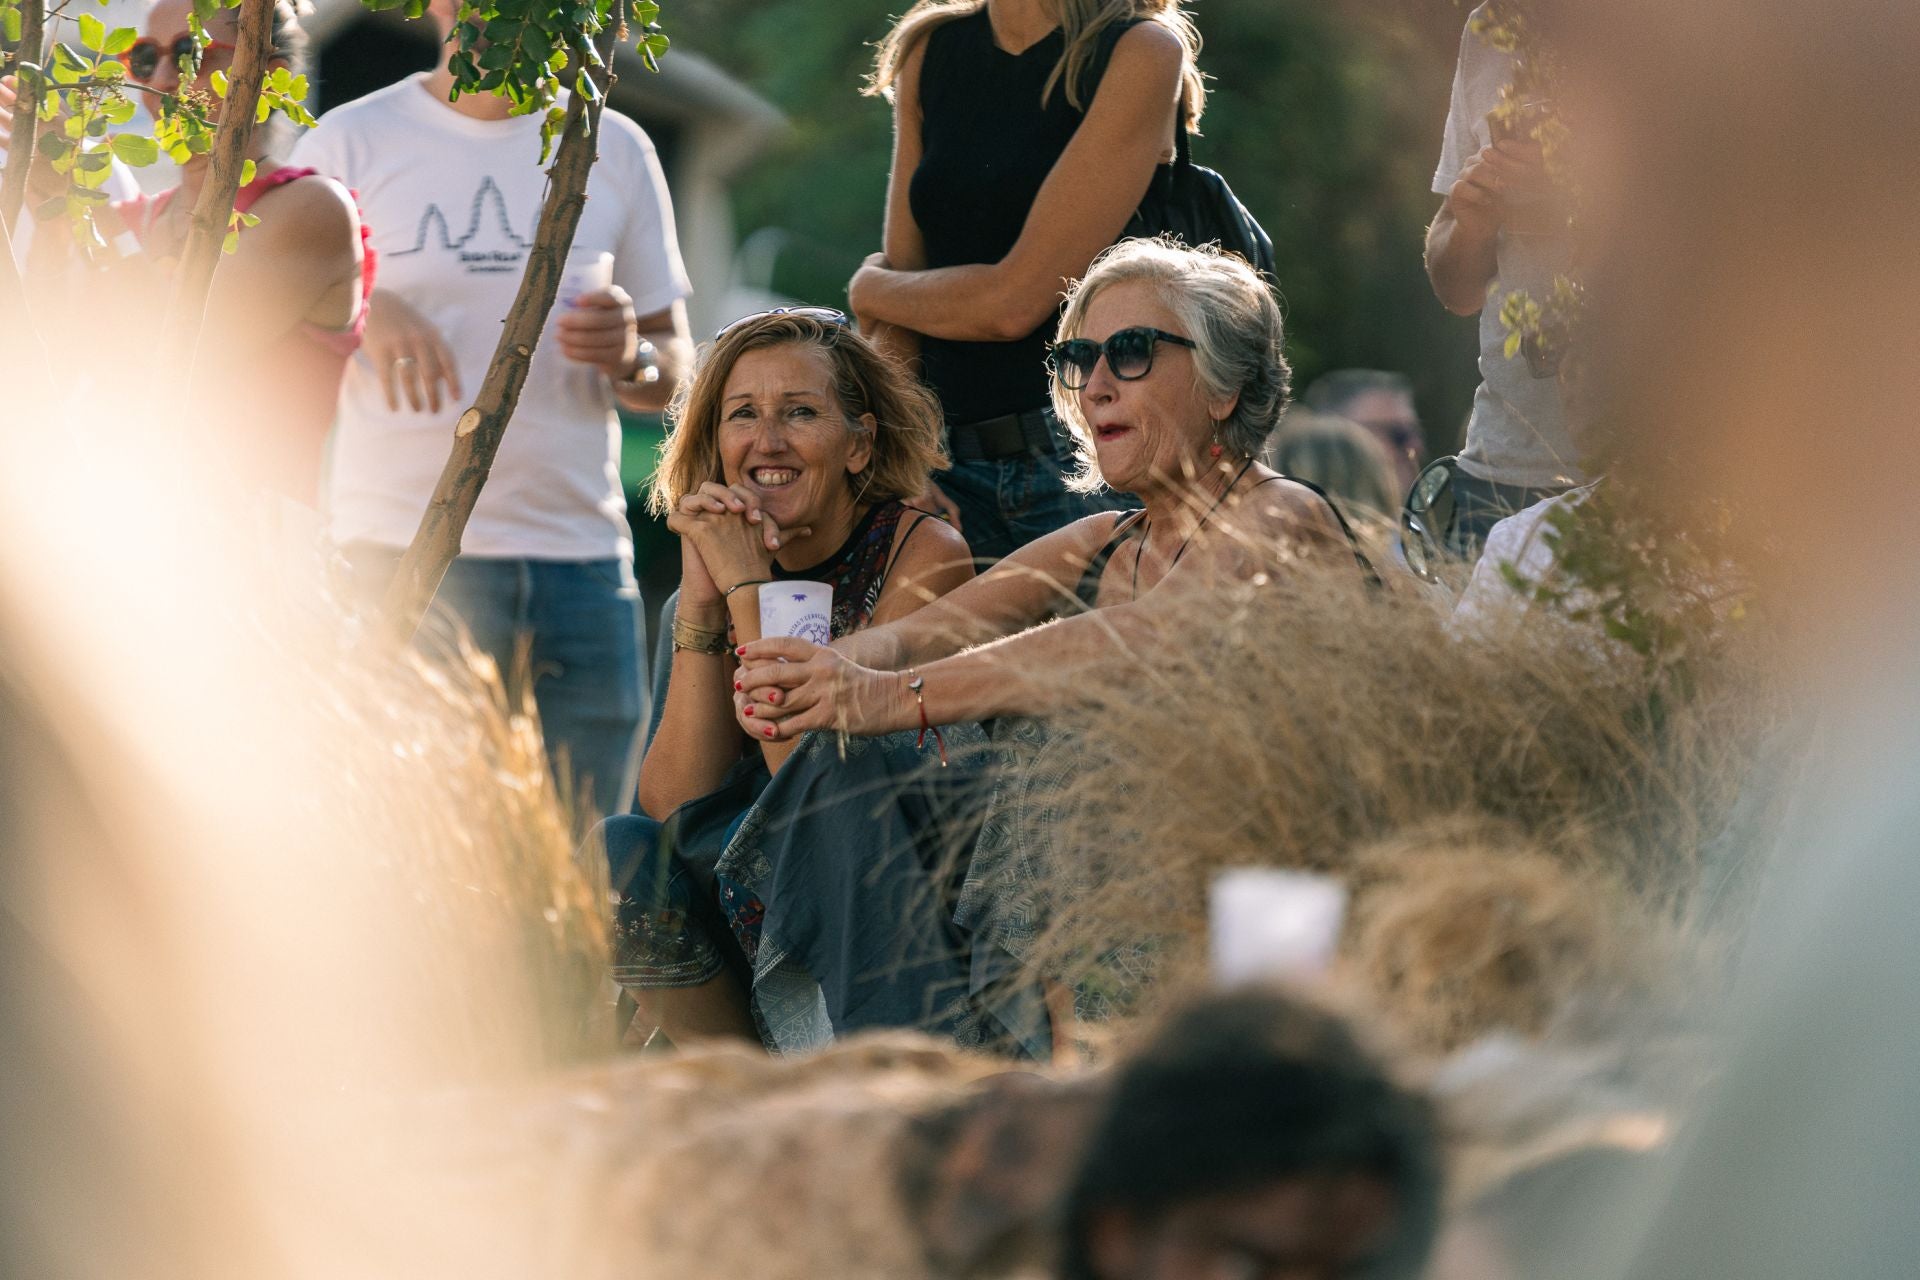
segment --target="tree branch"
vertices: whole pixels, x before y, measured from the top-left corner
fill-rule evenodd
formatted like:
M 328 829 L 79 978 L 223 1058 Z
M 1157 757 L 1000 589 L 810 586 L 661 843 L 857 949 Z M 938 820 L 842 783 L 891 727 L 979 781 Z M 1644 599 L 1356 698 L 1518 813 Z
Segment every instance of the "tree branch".
M 17 226 L 37 143 L 39 91 L 37 83 L 32 90 L 23 93 L 16 107 L 4 173 L 0 178 L 0 222 L 8 231 Z M 42 64 L 45 13 L 44 0 L 20 0 L 21 40 L 17 50 L 7 59 L 4 74 L 17 76 L 21 63 Z
M 194 208 L 173 287 L 164 334 L 180 358 L 175 367 L 191 368 L 192 353 L 197 349 L 215 269 L 219 262 L 253 131 L 271 46 L 274 0 L 241 0 L 234 60 L 228 73 L 228 89 L 212 146 L 208 176 Z
M 458 420 L 452 450 L 414 538 L 400 562 L 383 600 L 389 634 L 401 645 L 411 640 L 460 548 L 463 533 L 513 413 L 556 294 L 560 276 L 584 206 L 588 176 L 596 154 L 600 116 L 614 79 L 613 60 L 620 23 L 612 14 L 596 42 L 602 65 L 587 72 L 600 92 L 592 102 L 575 93 L 571 98 L 525 273 L 485 379 L 473 404 Z

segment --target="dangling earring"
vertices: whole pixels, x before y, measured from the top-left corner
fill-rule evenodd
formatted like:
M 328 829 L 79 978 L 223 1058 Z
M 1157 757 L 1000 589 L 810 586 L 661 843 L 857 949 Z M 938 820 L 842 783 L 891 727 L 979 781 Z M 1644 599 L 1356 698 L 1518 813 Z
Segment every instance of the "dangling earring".
M 1219 438 L 1218 431 L 1218 423 L 1215 422 L 1213 432 L 1213 440 L 1208 449 L 1209 454 L 1211 458 L 1217 460 L 1223 455 L 1224 447 Z

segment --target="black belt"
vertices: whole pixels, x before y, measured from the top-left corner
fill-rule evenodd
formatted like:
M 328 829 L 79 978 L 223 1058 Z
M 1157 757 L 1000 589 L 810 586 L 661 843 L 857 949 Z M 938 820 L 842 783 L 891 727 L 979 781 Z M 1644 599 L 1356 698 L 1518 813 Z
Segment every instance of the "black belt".
M 950 424 L 947 429 L 950 454 L 955 462 L 992 461 L 1033 454 L 1053 454 L 1059 450 L 1059 431 L 1050 410 L 1031 410 L 964 424 Z

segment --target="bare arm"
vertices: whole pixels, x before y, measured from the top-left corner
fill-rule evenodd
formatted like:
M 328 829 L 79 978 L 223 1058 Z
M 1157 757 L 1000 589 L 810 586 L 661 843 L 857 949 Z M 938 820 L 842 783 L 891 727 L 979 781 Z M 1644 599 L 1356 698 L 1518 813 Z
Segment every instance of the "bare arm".
M 858 664 L 882 670 L 893 670 L 946 657 L 968 647 L 1010 636 L 1058 612 L 1072 598 L 1082 573 L 1112 532 L 1117 517 L 1107 513 L 1087 517 L 1028 544 L 987 570 L 910 615 L 835 642 L 834 648 Z
M 1426 268 L 1436 295 L 1448 310 L 1463 316 L 1478 313 L 1486 302 L 1488 290 L 1497 275 L 1496 252 L 1499 234 L 1506 216 L 1505 199 L 1507 191 L 1539 182 L 1540 165 L 1538 145 L 1504 140 L 1481 151 L 1468 161 L 1449 191 L 1429 229 L 1426 244 Z
M 1045 181 L 1014 248 L 1000 262 L 915 271 L 868 263 L 852 280 L 849 297 L 857 313 L 944 339 L 1002 341 L 1020 338 L 1048 321 L 1068 284 L 1084 274 L 1092 259 L 1118 237 L 1146 191 L 1154 170 L 1167 151 L 1184 53 L 1175 35 L 1155 22 L 1144 22 L 1128 30 L 1117 43 L 1110 65 L 1080 127 Z M 912 175 L 894 175 L 899 184 Z
M 349 193 L 333 179 L 310 177 L 289 183 L 264 194 L 253 208 L 261 222 L 241 231 L 235 251 L 221 260 L 208 298 L 207 331 L 219 335 L 223 358 L 238 361 L 265 350 L 305 320 L 347 322 L 361 274 L 359 217 Z M 331 292 L 341 294 L 340 316 L 317 317 L 315 310 Z
M 1154 649 L 1188 644 L 1186 628 L 1205 618 L 1222 584 L 1249 582 L 1259 573 L 1287 572 L 1303 556 L 1351 567 L 1346 541 L 1324 503 L 1299 487 L 1290 485 L 1256 491 L 1260 496 L 1238 504 L 1233 519 L 1197 534 L 1190 553 L 1140 599 L 1021 630 L 960 654 L 915 664 L 922 678 L 929 722 L 944 724 L 1015 714 L 1043 715 L 1078 704 L 1085 681 L 1100 677 L 1118 658 L 1135 660 L 1150 671 Z M 902 673 L 866 669 L 843 653 L 775 639 L 747 648 L 744 682 L 750 703 L 776 719 L 781 739 L 819 728 L 843 727 L 856 734 L 877 734 L 918 727 L 919 707 Z
M 918 272 L 926 267 L 923 235 L 912 215 L 909 195 L 911 180 L 923 156 L 922 117 L 919 94 L 919 80 L 925 45 L 924 39 L 907 54 L 896 79 L 894 94 L 894 145 L 887 192 L 882 257 L 893 269 Z M 884 322 L 873 316 L 860 314 L 855 308 L 860 328 L 884 351 L 912 367 L 918 364 L 920 333 L 903 325 Z

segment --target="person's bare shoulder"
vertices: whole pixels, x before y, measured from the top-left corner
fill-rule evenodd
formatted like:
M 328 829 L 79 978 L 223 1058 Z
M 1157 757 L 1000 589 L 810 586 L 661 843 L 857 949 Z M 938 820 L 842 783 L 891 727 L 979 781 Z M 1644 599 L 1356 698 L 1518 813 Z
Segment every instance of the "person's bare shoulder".
M 318 174 L 289 182 L 263 195 L 250 210 L 261 219 L 258 226 L 248 229 L 247 234 L 283 247 L 301 250 L 307 256 L 353 256 L 358 247 L 360 221 L 357 206 L 350 192 L 339 181 Z

